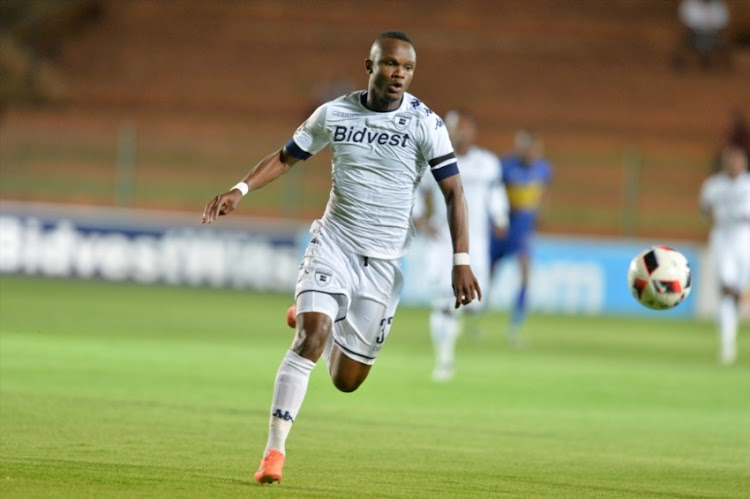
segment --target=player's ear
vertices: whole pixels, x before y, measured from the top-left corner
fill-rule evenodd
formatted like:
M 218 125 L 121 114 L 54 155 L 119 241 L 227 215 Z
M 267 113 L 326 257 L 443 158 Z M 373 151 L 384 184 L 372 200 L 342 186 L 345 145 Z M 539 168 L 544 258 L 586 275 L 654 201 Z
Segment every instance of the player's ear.
M 369 59 L 366 59 L 365 62 L 365 67 L 368 74 L 372 74 L 373 72 L 373 61 Z

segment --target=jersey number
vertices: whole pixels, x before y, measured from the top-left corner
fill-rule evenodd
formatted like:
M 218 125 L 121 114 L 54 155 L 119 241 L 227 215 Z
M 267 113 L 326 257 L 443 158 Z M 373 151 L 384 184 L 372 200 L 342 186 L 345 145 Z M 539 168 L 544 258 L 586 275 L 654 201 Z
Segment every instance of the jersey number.
M 376 343 L 381 344 L 384 342 L 389 330 L 393 320 L 393 316 L 387 318 L 383 318 L 380 323 L 380 334 L 376 338 Z

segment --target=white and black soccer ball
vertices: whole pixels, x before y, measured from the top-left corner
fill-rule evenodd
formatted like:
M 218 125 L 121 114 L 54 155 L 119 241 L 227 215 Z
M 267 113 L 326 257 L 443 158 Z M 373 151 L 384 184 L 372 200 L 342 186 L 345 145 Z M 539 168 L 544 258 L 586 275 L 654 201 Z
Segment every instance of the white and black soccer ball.
M 692 283 L 692 275 L 688 260 L 682 253 L 666 246 L 654 246 L 638 254 L 630 263 L 628 274 L 628 285 L 633 295 L 640 304 L 652 309 L 662 310 L 675 307 L 689 295 Z

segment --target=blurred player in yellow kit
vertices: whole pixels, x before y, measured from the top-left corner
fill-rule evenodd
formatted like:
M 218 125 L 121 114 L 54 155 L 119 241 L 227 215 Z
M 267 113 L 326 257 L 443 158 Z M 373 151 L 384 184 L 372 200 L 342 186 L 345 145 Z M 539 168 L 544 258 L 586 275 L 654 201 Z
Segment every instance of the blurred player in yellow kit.
M 511 345 L 518 347 L 521 343 L 520 331 L 526 315 L 531 264 L 533 240 L 535 234 L 538 214 L 547 187 L 552 177 L 552 166 L 544 157 L 544 142 L 538 133 L 528 130 L 520 130 L 515 137 L 515 152 L 501 157 L 502 169 L 502 179 L 507 191 L 510 208 L 508 231 L 501 234 L 493 233 L 490 252 L 492 275 L 496 273 L 500 260 L 512 256 L 517 256 L 521 277 L 521 282 L 513 307 L 507 338 Z

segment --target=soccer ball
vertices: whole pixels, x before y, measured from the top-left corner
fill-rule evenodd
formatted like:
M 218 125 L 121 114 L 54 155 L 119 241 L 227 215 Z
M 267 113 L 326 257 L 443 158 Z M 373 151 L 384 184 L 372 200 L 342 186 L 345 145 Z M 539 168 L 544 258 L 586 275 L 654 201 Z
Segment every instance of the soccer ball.
M 664 246 L 656 246 L 645 250 L 637 255 L 630 263 L 628 274 L 628 285 L 636 300 L 646 307 L 659 310 L 673 308 L 683 301 L 690 293 L 692 281 L 692 276 L 689 263 L 683 254 L 671 248 Z

